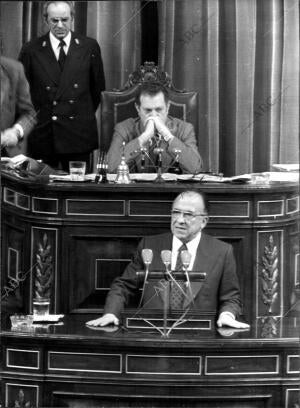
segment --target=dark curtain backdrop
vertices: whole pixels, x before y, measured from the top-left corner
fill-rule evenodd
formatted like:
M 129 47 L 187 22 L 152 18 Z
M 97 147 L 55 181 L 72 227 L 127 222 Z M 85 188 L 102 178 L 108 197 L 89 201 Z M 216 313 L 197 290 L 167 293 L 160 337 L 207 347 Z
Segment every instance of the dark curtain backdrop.
M 207 168 L 216 171 L 221 171 L 228 175 L 270 170 L 273 163 L 295 163 L 299 160 L 299 0 L 193 0 L 185 1 L 167 0 L 159 3 L 160 35 L 159 63 L 172 77 L 177 88 L 196 89 L 199 93 L 199 130 L 198 138 L 199 148 L 205 160 Z
M 299 160 L 299 0 L 162 0 L 157 2 L 159 28 L 158 33 L 159 65 L 171 75 L 175 86 L 180 89 L 197 90 L 199 94 L 199 127 L 196 131 L 200 153 L 204 159 L 205 170 L 218 171 L 228 175 L 270 170 L 273 163 L 295 163 Z M 75 1 L 76 14 L 74 30 L 97 39 L 101 46 L 108 89 L 121 88 L 128 76 L 141 62 L 141 14 L 146 2 L 126 1 Z M 42 2 L 21 1 L 15 2 L 1 1 L 1 39 L 3 54 L 16 58 L 23 43 L 47 31 L 42 18 Z

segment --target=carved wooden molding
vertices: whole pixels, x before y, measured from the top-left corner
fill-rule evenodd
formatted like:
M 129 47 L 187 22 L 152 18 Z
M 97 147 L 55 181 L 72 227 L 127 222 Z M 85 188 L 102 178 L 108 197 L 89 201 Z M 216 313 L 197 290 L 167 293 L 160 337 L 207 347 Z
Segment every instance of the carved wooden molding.
M 36 255 L 36 259 L 37 263 L 35 271 L 35 280 L 34 284 L 35 288 L 35 297 L 40 298 L 44 297 L 49 299 L 51 295 L 52 284 L 53 280 L 53 259 L 51 253 L 51 246 L 48 242 L 48 237 L 46 233 L 44 233 L 42 243 L 38 243 L 38 250 Z
M 268 314 L 272 313 L 272 308 L 274 303 L 278 296 L 278 284 L 277 279 L 279 274 L 278 265 L 278 252 L 277 247 L 274 243 L 273 235 L 270 235 L 268 245 L 264 249 L 264 253 L 262 256 L 262 261 L 263 267 L 261 272 L 262 294 L 262 300 L 267 307 Z

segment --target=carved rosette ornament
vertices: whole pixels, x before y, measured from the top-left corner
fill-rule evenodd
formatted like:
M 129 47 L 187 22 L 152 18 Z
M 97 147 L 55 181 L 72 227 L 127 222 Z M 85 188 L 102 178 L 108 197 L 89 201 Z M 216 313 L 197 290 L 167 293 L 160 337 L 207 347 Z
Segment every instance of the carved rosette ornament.
M 25 402 L 25 397 L 24 393 L 22 389 L 20 389 L 18 393 L 18 399 L 14 401 L 14 408 L 33 408 L 33 406 L 30 401 Z
M 48 243 L 48 238 L 46 232 L 43 236 L 42 243 L 38 243 L 38 250 L 36 256 L 36 260 L 35 279 L 34 284 L 35 298 L 51 298 L 51 293 L 53 278 L 53 261 L 51 253 L 51 247 Z
M 261 337 L 266 338 L 273 338 L 277 336 L 278 332 L 278 327 L 277 329 L 278 322 L 278 318 L 273 316 L 266 316 L 261 319 Z
M 268 245 L 264 249 L 264 255 L 262 255 L 262 263 L 263 267 L 261 272 L 262 294 L 262 299 L 263 303 L 267 306 L 267 310 L 270 315 L 272 312 L 272 308 L 276 299 L 278 298 L 278 284 L 277 280 L 279 272 L 278 269 L 278 252 L 277 247 L 274 243 L 273 237 L 274 236 L 270 235 Z

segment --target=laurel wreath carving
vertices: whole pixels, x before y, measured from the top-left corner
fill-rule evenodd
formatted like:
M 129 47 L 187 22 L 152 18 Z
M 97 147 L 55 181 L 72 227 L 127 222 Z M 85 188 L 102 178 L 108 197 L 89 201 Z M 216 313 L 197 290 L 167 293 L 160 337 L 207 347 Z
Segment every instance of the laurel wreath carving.
M 44 298 L 42 297 L 50 298 L 52 286 L 53 276 L 53 265 L 51 253 L 51 247 L 48 242 L 48 238 L 46 232 L 43 236 L 42 243 L 38 243 L 38 250 L 36 255 L 36 259 L 37 263 L 35 271 L 35 283 L 34 281 L 35 289 L 35 297 L 38 298 Z
M 268 307 L 268 313 L 272 313 L 272 308 L 274 303 L 278 296 L 278 284 L 277 280 L 279 272 L 278 269 L 278 252 L 277 247 L 274 243 L 273 237 L 274 236 L 270 235 L 268 245 L 264 249 L 264 255 L 262 256 L 262 260 L 263 268 L 261 272 L 262 293 L 262 297 L 263 303 Z

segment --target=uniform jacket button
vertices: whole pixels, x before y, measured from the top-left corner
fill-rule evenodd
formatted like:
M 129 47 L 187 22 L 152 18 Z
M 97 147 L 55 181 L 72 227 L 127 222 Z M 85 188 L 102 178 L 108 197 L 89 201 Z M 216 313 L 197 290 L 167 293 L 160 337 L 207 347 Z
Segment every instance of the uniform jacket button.
M 74 116 L 70 116 L 69 119 L 72 120 L 74 119 Z
M 56 106 L 57 105 L 57 101 L 53 101 L 53 105 Z
M 74 88 L 78 88 L 78 84 L 76 82 L 74 85 Z
M 48 91 L 52 88 L 50 86 L 46 86 L 46 90 Z
M 69 103 L 72 104 L 74 103 L 74 100 L 70 99 L 72 100 L 69 100 Z
M 52 116 L 52 120 L 55 121 L 58 119 L 57 116 Z

